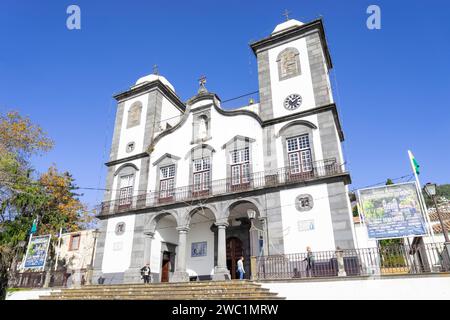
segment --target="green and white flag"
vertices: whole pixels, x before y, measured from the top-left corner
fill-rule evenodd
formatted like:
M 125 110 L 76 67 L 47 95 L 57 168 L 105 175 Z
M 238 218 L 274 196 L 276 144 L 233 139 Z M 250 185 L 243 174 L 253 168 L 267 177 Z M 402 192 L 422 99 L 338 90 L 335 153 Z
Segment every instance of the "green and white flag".
M 419 175 L 420 174 L 419 169 L 420 166 L 414 156 L 411 151 L 408 150 L 409 157 L 411 162 L 411 165 L 415 174 Z

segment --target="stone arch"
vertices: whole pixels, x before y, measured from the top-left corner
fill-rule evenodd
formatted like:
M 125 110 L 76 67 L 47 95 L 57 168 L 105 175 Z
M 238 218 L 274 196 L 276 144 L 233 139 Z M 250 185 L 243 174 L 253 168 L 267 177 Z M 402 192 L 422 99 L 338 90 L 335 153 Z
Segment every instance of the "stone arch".
M 178 215 L 175 211 L 169 210 L 165 210 L 167 211 L 160 212 L 152 215 L 146 219 L 144 227 L 144 233 L 155 233 L 158 222 L 164 217 L 169 215 L 173 217 L 177 223 L 177 227 L 180 226 L 180 219 Z
M 299 56 L 299 52 L 296 48 L 292 47 L 288 47 L 279 53 L 276 61 L 278 65 L 278 69 L 279 81 L 291 78 L 297 76 L 301 74 L 301 69 Z
M 122 165 L 115 171 L 114 176 L 116 176 L 124 170 L 129 168 L 129 171 L 133 171 L 129 173 L 134 173 L 134 171 L 138 171 L 139 171 L 139 168 L 135 165 L 131 163 L 126 163 Z
M 284 125 L 278 132 L 277 137 L 288 135 L 293 131 L 299 128 L 300 127 L 306 127 L 310 129 L 319 129 L 316 125 L 311 122 L 304 120 L 295 120 Z M 305 129 L 301 130 L 304 131 L 304 130 Z
M 212 212 L 215 221 L 211 222 L 214 223 L 219 220 L 219 215 L 217 210 L 214 206 L 206 204 L 202 204 L 192 209 L 186 211 L 182 219 L 181 220 L 183 225 L 189 226 L 193 215 L 197 213 L 197 211 L 203 209 L 201 208 L 208 209 Z
M 212 154 L 216 152 L 214 148 L 211 146 L 207 144 L 201 144 L 194 147 L 185 155 L 185 159 L 194 159 L 199 158 L 204 156 L 208 156 L 212 157 Z
M 237 206 L 238 205 L 245 202 L 253 204 L 257 209 L 258 211 L 258 216 L 262 218 L 267 216 L 263 206 L 261 204 L 257 199 L 253 198 L 241 198 L 243 199 L 232 200 L 228 201 L 223 210 L 221 217 L 222 220 L 227 220 L 230 216 L 230 209 Z

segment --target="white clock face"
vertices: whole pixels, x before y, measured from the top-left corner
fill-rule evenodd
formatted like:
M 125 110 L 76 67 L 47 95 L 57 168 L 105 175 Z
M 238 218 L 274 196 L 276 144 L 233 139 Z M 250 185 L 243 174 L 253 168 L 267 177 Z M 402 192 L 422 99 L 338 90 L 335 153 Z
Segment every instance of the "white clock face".
M 300 107 L 302 102 L 302 97 L 298 94 L 290 94 L 284 101 L 284 107 L 288 110 L 294 110 Z

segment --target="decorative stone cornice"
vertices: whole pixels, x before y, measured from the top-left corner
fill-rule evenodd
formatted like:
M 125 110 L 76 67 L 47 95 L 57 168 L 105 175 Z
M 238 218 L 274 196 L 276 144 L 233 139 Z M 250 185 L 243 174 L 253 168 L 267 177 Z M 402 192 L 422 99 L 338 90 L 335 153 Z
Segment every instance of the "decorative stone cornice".
M 166 96 L 167 99 L 174 103 L 174 104 L 181 112 L 185 112 L 186 106 L 174 92 L 165 85 L 158 79 L 155 80 L 130 89 L 126 91 L 116 94 L 113 97 L 119 102 L 124 100 L 135 96 L 141 94 L 154 90 L 159 90 L 162 94 Z
M 326 60 L 328 68 L 330 69 L 333 67 L 326 40 L 323 23 L 322 19 L 317 19 L 315 20 L 300 26 L 293 27 L 284 31 L 270 36 L 255 42 L 251 43 L 250 46 L 256 56 L 260 52 L 288 41 L 292 41 L 294 39 L 303 37 L 312 32 L 318 31 L 321 39 L 322 46 L 324 50 Z
M 146 152 L 142 153 L 141 153 L 128 157 L 124 158 L 111 161 L 110 161 L 104 164 L 108 167 L 123 163 L 124 163 L 142 158 L 148 157 L 150 155 Z

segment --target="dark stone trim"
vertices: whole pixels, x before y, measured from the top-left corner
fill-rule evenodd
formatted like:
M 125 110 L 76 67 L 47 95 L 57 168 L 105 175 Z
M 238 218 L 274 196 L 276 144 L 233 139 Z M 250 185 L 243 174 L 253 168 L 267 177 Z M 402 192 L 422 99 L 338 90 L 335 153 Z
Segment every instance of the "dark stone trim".
M 261 40 L 251 43 L 250 46 L 256 56 L 258 52 L 266 50 L 271 46 L 277 45 L 281 42 L 286 41 L 291 41 L 295 38 L 299 38 L 305 35 L 305 33 L 318 29 L 320 35 L 322 46 L 324 50 L 328 68 L 330 69 L 333 67 L 325 35 L 324 27 L 322 19 L 318 19 L 300 26 L 294 27 L 292 29 L 288 29 L 279 33 L 274 34 Z
M 142 158 L 148 157 L 150 155 L 146 152 L 144 152 L 132 156 L 116 160 L 105 163 L 105 165 L 109 167 L 112 166 L 122 163 L 128 162 L 134 160 L 136 160 Z
M 222 115 L 227 116 L 245 115 L 253 117 L 256 121 L 257 120 L 260 125 L 263 126 L 263 120 L 255 113 L 251 111 L 247 110 L 226 110 L 222 109 L 215 104 L 214 103 L 214 107 L 216 111 Z
M 121 101 L 128 98 L 132 97 L 136 95 L 144 93 L 153 89 L 159 89 L 164 96 L 169 100 L 174 103 L 177 108 L 182 112 L 185 112 L 186 108 L 184 104 L 174 92 L 170 89 L 165 86 L 159 79 L 146 83 L 139 86 L 117 94 L 113 96 L 117 101 Z
M 213 100 L 218 99 L 216 100 L 221 101 L 221 99 L 214 93 L 200 93 L 191 98 L 187 101 L 186 100 L 186 105 L 188 105 L 190 106 L 196 103 L 197 102 L 204 100 Z
M 180 157 L 167 153 L 166 153 L 163 155 L 152 164 L 154 166 L 158 164 L 163 160 L 166 158 L 168 158 L 173 159 L 177 161 L 177 160 L 181 159 Z
M 247 137 L 241 135 L 237 135 L 235 136 L 222 146 L 222 149 L 226 149 L 228 145 L 233 144 L 237 141 L 240 141 L 252 143 L 256 141 L 255 139 Z
M 290 127 L 296 125 L 300 125 L 305 126 L 311 129 L 317 129 L 317 126 L 310 122 L 305 120 L 296 120 L 291 122 L 290 122 L 283 126 L 279 131 L 277 136 L 279 136 L 283 135 L 283 132 Z
M 270 126 L 287 121 L 314 114 L 316 114 L 330 110 L 333 112 L 334 117 L 336 125 L 340 140 L 344 142 L 344 135 L 342 131 L 342 128 L 340 123 L 336 105 L 334 103 L 322 106 L 308 110 L 295 113 L 291 114 L 281 117 L 264 121 L 262 124 L 262 127 Z
M 242 191 L 226 194 L 206 196 L 205 198 L 200 198 L 193 200 L 188 203 L 184 202 L 179 202 L 167 204 L 162 204 L 151 207 L 147 207 L 140 209 L 136 209 L 118 213 L 102 215 L 100 214 L 95 216 L 101 220 L 106 219 L 111 217 L 124 216 L 132 213 L 137 214 L 155 212 L 185 207 L 194 206 L 198 204 L 203 205 L 217 201 L 236 200 L 238 195 L 243 198 L 258 195 L 262 195 L 288 189 L 296 188 L 300 186 L 305 186 L 343 181 L 345 185 L 350 184 L 351 180 L 350 174 L 347 172 L 339 173 L 331 176 L 318 178 L 311 180 L 288 184 L 270 187 L 265 187 L 257 189 Z
M 116 176 L 123 168 L 128 167 L 132 167 L 134 170 L 139 171 L 139 168 L 135 165 L 131 163 L 126 163 L 122 165 L 115 171 L 114 176 Z

